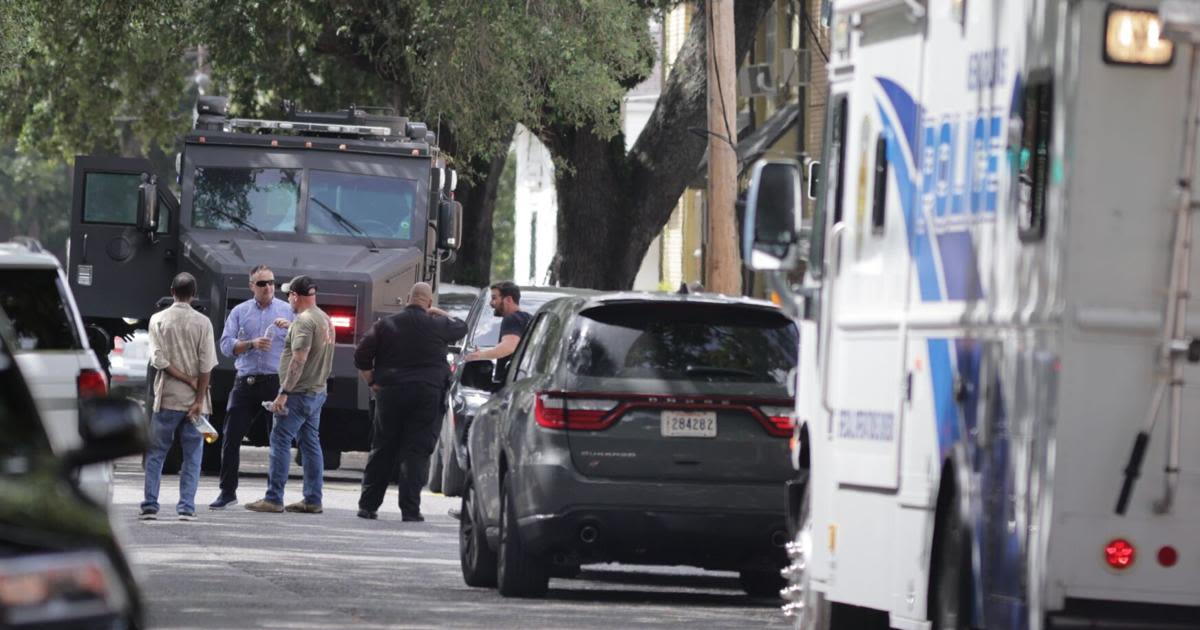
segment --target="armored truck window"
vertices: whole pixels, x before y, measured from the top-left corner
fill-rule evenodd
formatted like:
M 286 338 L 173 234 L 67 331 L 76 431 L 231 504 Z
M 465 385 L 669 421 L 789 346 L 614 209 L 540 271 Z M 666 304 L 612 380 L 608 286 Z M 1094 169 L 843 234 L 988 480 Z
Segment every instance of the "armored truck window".
M 316 170 L 311 170 L 309 176 L 308 232 L 312 234 L 353 235 L 364 233 L 371 237 L 401 239 L 411 239 L 413 232 L 413 211 L 416 195 L 416 182 L 399 178 Z M 334 212 L 345 218 L 349 225 L 338 219 Z
M 299 205 L 301 170 L 297 169 L 204 167 L 196 167 L 194 183 L 192 226 L 199 228 L 224 229 L 238 229 L 239 222 L 250 225 L 264 232 L 295 232 Z
M 138 189 L 141 180 L 140 175 L 128 173 L 108 173 L 94 172 L 86 174 L 84 186 L 85 190 L 83 213 L 83 222 L 88 223 L 136 225 L 137 219 Z M 169 214 L 161 203 L 158 212 L 159 233 L 165 233 L 168 229 Z

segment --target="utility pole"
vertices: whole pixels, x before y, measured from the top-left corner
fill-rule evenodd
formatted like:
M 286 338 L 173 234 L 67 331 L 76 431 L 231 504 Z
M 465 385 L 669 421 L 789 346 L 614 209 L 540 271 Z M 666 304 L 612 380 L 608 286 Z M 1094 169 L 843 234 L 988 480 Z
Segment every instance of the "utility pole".
M 707 110 L 709 147 L 707 206 L 708 222 L 705 290 L 732 295 L 741 295 L 740 259 L 737 246 L 735 206 L 737 181 L 736 137 L 736 120 L 735 41 L 733 16 L 734 0 L 706 0 L 705 14 L 707 21 Z

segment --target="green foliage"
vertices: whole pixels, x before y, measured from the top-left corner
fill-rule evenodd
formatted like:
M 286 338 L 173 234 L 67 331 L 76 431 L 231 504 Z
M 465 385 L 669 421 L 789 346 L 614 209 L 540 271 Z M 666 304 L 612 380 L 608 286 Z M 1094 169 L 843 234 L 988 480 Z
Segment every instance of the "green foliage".
M 516 154 L 513 150 L 508 156 L 498 184 L 497 197 L 493 215 L 493 245 L 490 277 L 493 282 L 512 278 L 514 273 L 515 219 Z
M 61 161 L 17 152 L 12 144 L 0 145 L 0 241 L 19 235 L 28 235 L 39 239 L 46 248 L 64 258 L 66 241 L 69 235 L 68 217 L 71 204 L 69 170 Z

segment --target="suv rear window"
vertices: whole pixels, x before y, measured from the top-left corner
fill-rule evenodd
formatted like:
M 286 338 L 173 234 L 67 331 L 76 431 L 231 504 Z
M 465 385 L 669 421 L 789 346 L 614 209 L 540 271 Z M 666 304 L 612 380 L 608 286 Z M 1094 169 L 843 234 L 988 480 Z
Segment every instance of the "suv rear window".
M 796 327 L 783 314 L 762 308 L 733 305 L 686 303 L 639 303 L 606 305 L 582 312 L 568 341 L 566 366 L 574 375 L 596 377 L 786 384 L 788 373 L 796 366 L 798 341 Z
M 0 269 L 0 306 L 9 317 L 16 335 L 17 351 L 70 350 L 82 348 L 81 343 L 77 336 L 73 320 L 68 310 L 58 273 L 51 269 Z

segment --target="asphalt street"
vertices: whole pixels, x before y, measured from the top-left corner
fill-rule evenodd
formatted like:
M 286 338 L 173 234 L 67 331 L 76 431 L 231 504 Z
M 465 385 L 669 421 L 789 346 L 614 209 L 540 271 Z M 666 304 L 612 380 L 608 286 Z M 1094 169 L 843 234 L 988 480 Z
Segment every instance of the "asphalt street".
M 735 574 L 690 569 L 606 565 L 586 568 L 577 579 L 552 579 L 548 597 L 533 600 L 503 599 L 492 589 L 469 588 L 462 582 L 457 551 L 457 523 L 445 511 L 459 500 L 428 493 L 423 498 L 424 523 L 403 523 L 400 518 L 393 486 L 376 521 L 355 517 L 363 455 L 347 453 L 343 468 L 326 474 L 323 514 L 264 514 L 247 511 L 241 505 L 261 497 L 266 485 L 266 449 L 244 448 L 239 504 L 223 511 L 209 511 L 206 504 L 217 496 L 216 476 L 201 477 L 196 522 L 182 522 L 174 518 L 174 503 L 178 498 L 178 477 L 163 476 L 160 521 L 137 521 L 143 478 L 138 458 L 117 462 L 113 511 L 144 594 L 150 628 L 215 629 L 254 628 L 631 628 L 635 627 L 728 628 L 786 627 L 777 601 L 751 599 L 740 590 Z M 284 501 L 300 500 L 299 468 L 294 465 Z

